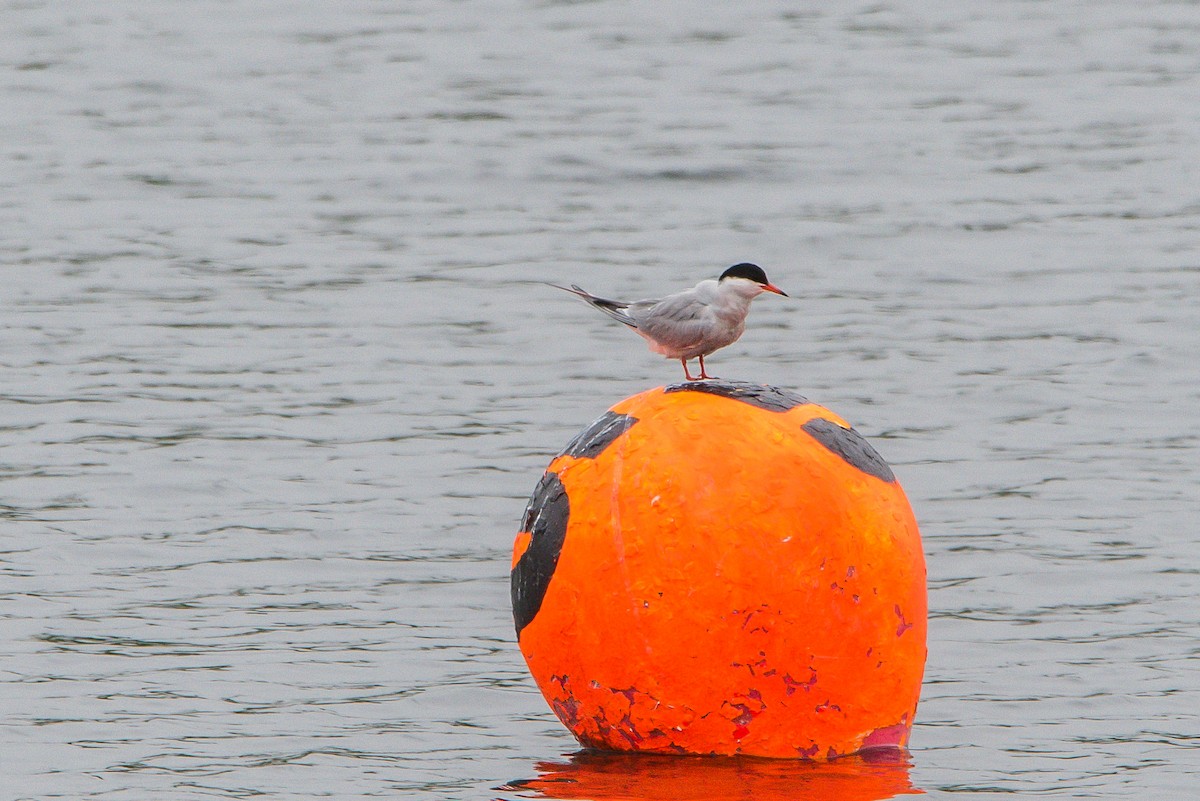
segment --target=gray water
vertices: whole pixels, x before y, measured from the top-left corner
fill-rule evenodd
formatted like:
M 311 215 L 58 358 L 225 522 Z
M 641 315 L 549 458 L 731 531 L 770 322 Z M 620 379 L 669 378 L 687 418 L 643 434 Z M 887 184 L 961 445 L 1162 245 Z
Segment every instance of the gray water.
M 850 419 L 894 466 L 921 522 L 929 566 L 931 629 L 926 685 L 901 783 L 936 797 L 1192 798 L 1200 775 L 1200 581 L 1196 451 L 1200 428 L 1200 6 L 1190 2 L 798 3 L 434 2 L 5 2 L 0 7 L 0 639 L 0 799 L 404 798 L 451 799 L 539 797 L 519 780 L 574 774 L 558 791 L 580 799 L 599 773 L 615 770 L 628 798 L 655 797 L 655 763 L 589 763 L 540 699 L 514 643 L 507 589 L 510 547 L 526 499 L 551 456 L 614 401 L 681 376 L 628 332 L 539 281 L 577 282 L 601 294 L 642 297 L 673 290 L 752 259 L 794 298 L 758 300 L 744 339 L 707 361 L 714 374 L 790 387 Z M 744 766 L 696 766 L 697 787 L 724 770 L 751 797 L 839 797 L 863 765 L 847 761 L 834 784 L 804 764 L 781 789 Z

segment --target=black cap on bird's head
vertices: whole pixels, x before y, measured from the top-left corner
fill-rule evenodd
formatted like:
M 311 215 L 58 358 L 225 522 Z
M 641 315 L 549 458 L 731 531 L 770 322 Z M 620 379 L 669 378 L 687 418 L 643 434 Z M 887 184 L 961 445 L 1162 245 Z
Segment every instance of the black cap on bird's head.
M 732 266 L 723 272 L 718 280 L 724 280 L 728 278 L 740 278 L 752 281 L 762 286 L 765 291 L 769 291 L 787 297 L 786 293 L 770 283 L 763 269 L 757 265 L 750 263 L 740 263 Z

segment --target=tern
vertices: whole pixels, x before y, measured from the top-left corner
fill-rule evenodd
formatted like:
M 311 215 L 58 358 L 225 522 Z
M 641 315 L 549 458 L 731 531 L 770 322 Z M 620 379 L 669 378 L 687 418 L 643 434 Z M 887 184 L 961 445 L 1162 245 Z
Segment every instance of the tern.
M 574 284 L 569 288 L 554 284 L 550 286 L 572 293 L 615 320 L 628 326 L 645 339 L 651 350 L 682 363 L 687 380 L 713 379 L 705 372 L 704 357 L 736 341 L 743 333 L 751 301 L 765 291 L 787 297 L 786 293 L 769 282 L 763 268 L 751 263 L 741 263 L 730 267 L 716 279 L 703 280 L 692 288 L 657 299 L 648 299 L 629 302 L 605 299 L 591 294 Z M 700 376 L 693 376 L 688 369 L 688 360 L 699 358 Z

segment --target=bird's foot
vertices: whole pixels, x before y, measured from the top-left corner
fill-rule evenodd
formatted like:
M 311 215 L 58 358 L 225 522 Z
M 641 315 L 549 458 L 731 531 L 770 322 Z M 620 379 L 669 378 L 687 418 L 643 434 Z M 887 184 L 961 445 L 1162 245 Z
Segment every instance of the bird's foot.
M 705 369 L 703 357 L 699 357 L 700 371 L 699 376 L 692 376 L 688 368 L 687 360 L 683 359 L 680 360 L 685 372 L 686 379 L 689 381 L 708 380 L 716 380 L 717 377 L 708 375 Z

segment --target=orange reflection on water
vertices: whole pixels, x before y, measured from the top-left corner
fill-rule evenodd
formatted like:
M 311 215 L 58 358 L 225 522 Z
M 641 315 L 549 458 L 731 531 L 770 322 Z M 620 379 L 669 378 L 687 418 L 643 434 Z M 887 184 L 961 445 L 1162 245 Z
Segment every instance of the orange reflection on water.
M 911 763 L 906 751 L 882 750 L 821 762 L 735 757 L 666 756 L 619 753 L 583 752 L 571 756 L 567 762 L 538 762 L 538 777 L 513 782 L 501 789 L 521 792 L 525 797 L 587 801 L 781 801 L 879 801 L 900 795 L 924 793 L 912 785 L 909 774 Z

